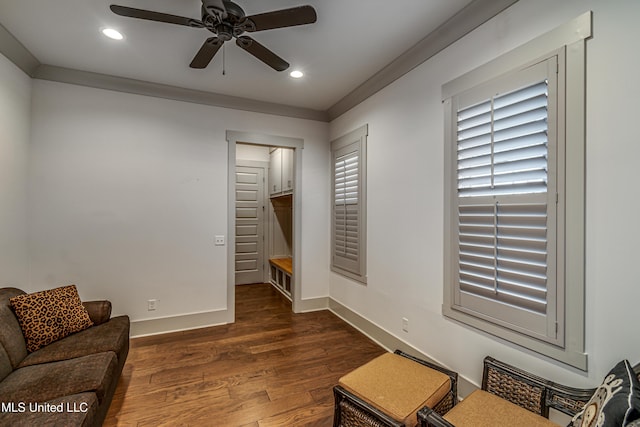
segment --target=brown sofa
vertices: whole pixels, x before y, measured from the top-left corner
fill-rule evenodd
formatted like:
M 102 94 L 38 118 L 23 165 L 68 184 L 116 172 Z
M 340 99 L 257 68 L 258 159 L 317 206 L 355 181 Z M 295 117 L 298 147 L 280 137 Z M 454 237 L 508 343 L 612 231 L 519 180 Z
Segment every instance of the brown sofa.
M 0 288 L 0 425 L 23 426 L 101 426 L 105 418 L 128 354 L 130 321 L 127 316 L 111 317 L 111 305 L 109 301 L 82 302 L 94 326 L 54 342 L 36 351 L 28 353 L 21 328 L 9 302 L 10 298 L 24 294 L 22 290 L 14 288 Z

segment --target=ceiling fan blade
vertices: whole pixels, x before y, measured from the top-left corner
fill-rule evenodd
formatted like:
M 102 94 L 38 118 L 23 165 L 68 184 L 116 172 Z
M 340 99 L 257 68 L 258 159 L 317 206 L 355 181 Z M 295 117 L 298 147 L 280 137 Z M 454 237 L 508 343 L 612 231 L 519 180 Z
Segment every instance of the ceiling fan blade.
M 244 31 L 252 32 L 287 27 L 309 24 L 316 22 L 317 18 L 315 9 L 311 6 L 301 6 L 293 8 L 247 16 L 241 25 Z
M 129 7 L 116 5 L 111 5 L 110 7 L 111 11 L 118 15 L 128 17 L 148 20 L 158 22 L 162 22 L 199 28 L 203 28 L 204 24 L 198 20 L 180 16 L 173 15 Z
M 285 71 L 289 66 L 287 62 L 265 47 L 250 37 L 244 36 L 236 38 L 236 44 L 240 47 L 248 52 L 252 55 L 277 71 Z
M 220 48 L 224 43 L 223 41 L 215 37 L 211 37 L 206 40 L 203 44 L 198 52 L 195 56 L 190 64 L 191 68 L 201 69 L 206 68 Z

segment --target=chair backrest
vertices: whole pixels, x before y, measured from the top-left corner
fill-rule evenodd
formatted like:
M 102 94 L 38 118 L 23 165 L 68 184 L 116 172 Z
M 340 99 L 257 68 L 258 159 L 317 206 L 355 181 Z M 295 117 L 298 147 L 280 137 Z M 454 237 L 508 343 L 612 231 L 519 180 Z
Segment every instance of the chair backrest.
M 548 408 L 546 404 L 547 385 L 548 381 L 520 369 L 487 356 L 484 361 L 484 365 L 482 385 L 482 389 L 524 408 L 541 416 L 548 417 Z
M 484 361 L 482 389 L 547 418 L 551 407 L 570 416 L 574 415 L 581 410 L 595 392 L 595 388 L 583 389 L 569 387 L 534 375 L 530 373 L 487 356 Z M 640 362 L 634 366 L 634 371 L 640 381 Z

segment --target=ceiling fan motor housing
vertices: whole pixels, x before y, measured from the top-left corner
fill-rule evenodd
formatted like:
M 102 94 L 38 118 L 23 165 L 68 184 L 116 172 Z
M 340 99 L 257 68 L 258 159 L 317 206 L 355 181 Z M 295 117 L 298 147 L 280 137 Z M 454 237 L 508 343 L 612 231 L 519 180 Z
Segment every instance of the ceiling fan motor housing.
M 215 26 L 214 31 L 218 36 L 219 39 L 223 41 L 228 41 L 232 39 L 233 37 L 233 27 L 225 23 L 222 23 Z
M 205 8 L 208 14 L 215 15 L 222 15 L 226 13 L 223 0 L 201 0 L 203 5 L 203 15 Z
M 245 20 L 245 13 L 243 9 L 235 3 L 225 0 L 223 2 L 225 10 L 221 10 L 218 5 L 221 0 L 202 0 L 202 21 L 210 31 L 218 35 L 221 40 L 228 41 L 242 34 L 245 30 L 239 24 Z
M 231 1 L 225 0 L 222 1 L 218 0 L 202 0 L 202 15 L 203 19 L 207 16 L 211 16 L 219 20 L 227 20 L 232 23 L 238 22 L 245 17 L 245 12 L 241 7 Z M 219 7 L 223 3 L 224 9 Z

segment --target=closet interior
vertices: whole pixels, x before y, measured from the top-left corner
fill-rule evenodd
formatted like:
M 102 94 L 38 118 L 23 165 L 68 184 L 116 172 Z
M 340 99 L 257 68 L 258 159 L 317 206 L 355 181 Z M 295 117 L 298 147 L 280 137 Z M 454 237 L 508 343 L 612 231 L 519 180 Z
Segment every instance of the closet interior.
M 294 150 L 290 148 L 271 147 L 269 151 L 269 175 L 268 184 L 269 192 L 268 237 L 269 282 L 291 300 L 292 279 L 293 271 L 293 200 L 294 178 Z

